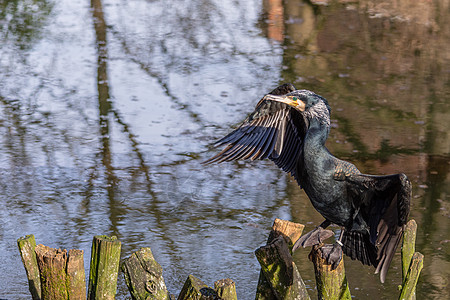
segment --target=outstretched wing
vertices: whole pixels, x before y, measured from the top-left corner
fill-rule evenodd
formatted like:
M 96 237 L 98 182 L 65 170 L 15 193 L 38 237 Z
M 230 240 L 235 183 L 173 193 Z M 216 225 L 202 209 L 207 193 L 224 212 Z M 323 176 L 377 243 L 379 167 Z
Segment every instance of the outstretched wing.
M 294 176 L 298 182 L 296 163 L 302 154 L 302 145 L 306 130 L 306 121 L 298 111 L 286 104 L 269 100 L 263 98 L 257 105 L 255 111 L 236 129 L 223 138 L 216 142 L 215 147 L 226 146 L 223 150 L 203 163 L 208 163 L 248 159 L 254 160 L 268 158 L 275 162 L 277 166 Z M 286 84 L 279 87 L 269 94 L 282 95 L 296 89 L 290 84 Z
M 376 176 L 361 174 L 354 174 L 345 177 L 348 184 L 348 192 L 355 210 L 354 227 L 359 225 L 368 226 L 368 233 L 360 230 L 352 230 L 344 232 L 342 241 L 344 245 L 343 249 L 345 253 L 353 259 L 357 259 L 366 264 L 370 264 L 376 267 L 376 273 L 380 273 L 380 281 L 384 282 L 388 269 L 402 236 L 403 232 L 403 228 L 406 223 L 409 214 L 411 193 L 411 184 L 405 174 L 399 174 L 383 176 Z

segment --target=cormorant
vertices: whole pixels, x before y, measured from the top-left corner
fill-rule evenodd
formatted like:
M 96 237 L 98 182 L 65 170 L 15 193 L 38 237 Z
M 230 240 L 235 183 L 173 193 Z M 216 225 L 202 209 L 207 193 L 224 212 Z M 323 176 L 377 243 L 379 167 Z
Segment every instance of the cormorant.
M 335 269 L 342 258 L 342 250 L 348 256 L 376 268 L 375 273 L 380 273 L 380 281 L 384 282 L 387 271 L 402 236 L 409 212 L 411 193 L 411 184 L 405 174 L 378 176 L 362 174 L 353 164 L 334 157 L 324 145 L 330 130 L 330 107 L 326 99 L 308 90 L 296 90 L 292 84 L 284 84 L 275 89 L 260 100 L 255 109 L 238 128 L 216 142 L 216 147 L 226 145 L 221 152 L 204 162 L 208 163 L 248 159 L 252 160 L 269 158 L 280 168 L 293 176 L 301 188 L 305 191 L 314 207 L 326 219 L 318 227 L 300 238 L 294 245 L 294 250 L 301 246 L 305 247 L 320 243 L 334 233 L 324 229 L 332 223 L 341 226 L 340 237 L 335 244 L 322 246 L 322 254 Z

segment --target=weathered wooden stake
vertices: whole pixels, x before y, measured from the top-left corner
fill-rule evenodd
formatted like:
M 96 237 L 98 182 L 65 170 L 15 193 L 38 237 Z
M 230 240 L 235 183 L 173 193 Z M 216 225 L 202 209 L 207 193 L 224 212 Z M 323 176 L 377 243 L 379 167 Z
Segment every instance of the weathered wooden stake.
M 412 258 L 415 251 L 415 242 L 416 238 L 417 224 L 414 220 L 410 220 L 406 225 L 404 230 L 401 250 L 402 268 L 402 282 L 405 282 L 408 271 L 410 267 Z M 415 293 L 415 288 L 412 292 L 410 300 L 416 300 Z
M 287 243 L 283 236 L 280 236 L 271 243 L 256 250 L 255 254 L 261 266 L 262 272 L 267 280 L 270 284 L 273 293 L 276 299 L 310 299 L 296 266 L 292 259 Z
M 67 282 L 68 300 L 79 300 L 86 299 L 86 281 L 85 276 L 84 261 L 83 256 L 84 250 L 70 249 L 68 253 L 67 265 L 66 270 L 67 278 Z
M 213 289 L 209 287 L 203 282 L 199 279 L 193 276 L 194 275 L 189 275 L 183 286 L 183 287 L 177 299 L 178 300 L 188 300 L 213 299 L 217 299 L 217 293 Z
M 300 237 L 304 228 L 304 225 L 276 218 L 274 222 L 270 233 L 267 241 L 267 245 L 271 243 L 280 236 L 283 236 L 287 244 L 290 252 L 293 246 L 293 245 Z M 260 272 L 256 294 L 255 300 L 268 300 L 277 299 L 276 295 L 272 291 L 271 285 L 264 275 L 262 269 Z M 298 279 L 300 280 L 300 284 L 304 286 L 304 284 L 299 273 Z
M 299 239 L 302 234 L 303 230 L 305 226 L 302 224 L 291 222 L 292 221 L 282 220 L 277 218 L 274 222 L 272 228 L 271 232 L 270 232 L 267 244 L 268 244 L 279 236 L 283 236 L 287 242 L 290 253 L 292 254 L 292 248 L 295 242 Z
M 109 237 L 104 235 L 100 235 L 93 238 L 90 266 L 88 299 L 114 299 L 116 293 L 121 247 L 121 243 L 115 236 Z
M 66 276 L 67 250 L 55 249 L 40 244 L 35 247 L 36 256 L 40 274 L 41 284 L 41 299 L 45 300 L 50 299 L 68 299 L 68 294 L 66 284 L 67 280 Z
M 413 292 L 415 294 L 415 289 L 417 282 L 418 278 L 423 267 L 423 260 L 424 256 L 418 252 L 414 252 L 409 269 L 405 279 L 403 283 L 401 293 L 399 299 L 404 300 L 408 300 L 412 299 Z
M 29 289 L 33 300 L 41 299 L 41 290 L 39 270 L 36 258 L 35 250 L 36 244 L 34 235 L 27 235 L 24 237 L 20 237 L 17 241 L 23 264 L 25 268 L 28 280 L 29 285 Z
M 137 299 L 148 300 L 152 299 L 157 300 L 169 300 L 170 296 L 167 290 L 162 274 L 162 267 L 158 264 L 154 258 L 150 248 L 141 248 L 140 250 L 134 253 L 124 261 L 121 268 L 124 275 L 125 281 L 132 296 L 132 299 Z
M 314 265 L 316 283 L 318 294 L 318 299 L 351 299 L 351 295 L 349 289 L 348 283 L 346 278 L 343 259 L 341 261 L 335 270 L 331 270 L 331 266 L 322 256 L 321 249 L 320 251 L 321 245 L 314 245 L 310 254 L 310 258 Z
M 257 288 L 256 291 L 255 300 L 273 300 L 277 299 L 272 290 L 269 282 L 264 275 L 263 271 L 261 269 L 260 271 Z
M 227 300 L 237 300 L 237 297 L 235 283 L 233 280 L 229 279 L 222 279 L 215 282 L 214 283 L 214 288 L 220 298 L 220 299 Z

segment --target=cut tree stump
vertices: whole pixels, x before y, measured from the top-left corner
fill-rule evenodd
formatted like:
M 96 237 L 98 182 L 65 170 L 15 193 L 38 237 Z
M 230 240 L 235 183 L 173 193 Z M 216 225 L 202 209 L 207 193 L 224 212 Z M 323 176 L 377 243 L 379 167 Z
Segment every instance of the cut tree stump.
M 351 295 L 349 289 L 348 283 L 346 278 L 344 266 L 344 260 L 343 258 L 335 270 L 332 270 L 331 267 L 322 256 L 321 249 L 320 251 L 321 245 L 316 245 L 312 247 L 311 252 L 309 256 L 314 265 L 316 283 L 318 294 L 318 300 L 325 299 L 323 300 L 334 299 L 351 299 Z
M 114 236 L 110 237 L 103 235 L 97 235 L 93 239 L 90 266 L 88 299 L 114 299 L 116 293 L 121 247 L 121 242 Z
M 281 236 L 283 237 L 287 244 L 288 249 L 290 254 L 292 254 L 291 251 L 294 244 L 300 237 L 304 228 L 304 225 L 297 223 L 291 222 L 286 220 L 282 220 L 277 218 L 274 222 L 266 244 L 267 245 L 271 244 L 274 240 Z M 263 271 L 261 269 L 260 273 L 257 288 L 255 299 L 258 300 L 270 300 L 277 299 L 277 297 L 272 290 L 271 284 L 264 275 Z M 292 268 L 293 272 L 298 274 L 298 278 L 301 286 L 305 287 L 303 294 L 307 295 L 306 288 L 296 267 L 294 263 L 294 267 Z
M 227 300 L 237 300 L 237 295 L 236 290 L 235 283 L 233 280 L 226 278 L 228 279 L 223 279 L 219 280 L 214 283 L 214 288 L 220 298 L 220 299 Z
M 170 296 L 167 290 L 162 274 L 162 267 L 158 264 L 154 258 L 150 248 L 141 248 L 140 250 L 134 253 L 122 263 L 122 267 L 121 268 L 124 275 L 125 281 L 131 294 L 133 299 L 140 299 L 145 300 L 149 299 L 160 300 L 169 300 Z
M 40 280 L 39 269 L 36 258 L 35 250 L 36 244 L 34 235 L 27 235 L 24 237 L 22 237 L 17 240 L 18 247 L 20 252 L 23 264 L 26 271 L 27 276 L 29 285 L 29 289 L 33 300 L 41 299 L 41 289 Z
M 189 275 L 183 286 L 183 287 L 177 299 L 178 300 L 214 300 L 218 298 L 217 292 L 212 289 L 199 279 L 193 276 L 194 275 Z
M 67 279 L 66 278 L 67 250 L 55 249 L 40 244 L 36 246 L 35 251 L 40 274 L 41 284 L 41 299 L 45 300 L 50 299 L 68 299 L 68 294 L 66 284 Z

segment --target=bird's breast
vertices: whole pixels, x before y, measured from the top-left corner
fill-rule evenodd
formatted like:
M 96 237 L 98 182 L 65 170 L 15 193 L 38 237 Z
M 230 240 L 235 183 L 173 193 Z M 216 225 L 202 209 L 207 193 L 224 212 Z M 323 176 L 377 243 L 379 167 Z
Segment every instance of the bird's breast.
M 331 158 L 317 156 L 313 159 L 308 161 L 305 158 L 305 165 L 307 174 L 304 186 L 304 189 L 315 209 L 324 217 L 334 223 L 343 226 L 350 222 L 352 215 L 352 209 L 350 200 L 347 196 L 347 190 L 345 181 L 338 181 L 334 179 L 335 168 L 333 159 Z

